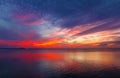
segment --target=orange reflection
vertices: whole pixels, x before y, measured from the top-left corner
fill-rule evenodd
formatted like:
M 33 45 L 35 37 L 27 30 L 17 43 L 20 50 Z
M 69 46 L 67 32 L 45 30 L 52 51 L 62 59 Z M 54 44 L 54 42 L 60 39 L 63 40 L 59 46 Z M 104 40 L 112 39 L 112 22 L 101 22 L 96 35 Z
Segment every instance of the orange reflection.
M 75 71 L 81 71 L 79 70 L 84 71 L 82 70 L 87 71 L 88 69 L 95 70 L 99 70 L 107 68 L 116 67 L 116 66 L 118 62 L 117 60 L 118 60 L 114 55 L 114 53 L 104 52 L 105 53 L 97 52 L 86 52 L 88 53 L 82 52 L 73 52 L 69 53 L 63 53 L 57 54 L 57 57 L 62 57 L 58 60 L 53 61 L 48 59 L 47 61 L 48 63 L 48 67 L 51 66 L 56 68 L 60 70 L 66 71 L 70 71 L 71 69 Z
M 52 52 L 48 52 L 46 53 L 22 53 L 6 54 L 2 55 L 1 53 L 0 58 L 0 59 L 7 58 L 21 59 L 26 63 L 33 63 L 35 61 L 44 61 L 44 63 L 47 63 L 47 67 L 52 66 L 54 68 L 64 71 L 70 71 L 71 69 L 75 71 L 86 71 L 90 69 L 93 70 L 99 70 L 107 68 L 115 67 L 117 67 L 115 66 L 120 67 L 119 60 L 119 58 L 115 56 L 119 54 L 110 52 L 68 52 L 60 53 Z

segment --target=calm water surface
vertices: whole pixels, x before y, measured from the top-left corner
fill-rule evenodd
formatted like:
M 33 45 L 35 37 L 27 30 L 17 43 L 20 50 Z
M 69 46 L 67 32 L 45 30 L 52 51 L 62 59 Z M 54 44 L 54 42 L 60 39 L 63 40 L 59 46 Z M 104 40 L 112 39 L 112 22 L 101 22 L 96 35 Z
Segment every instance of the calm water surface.
M 0 78 L 120 78 L 120 50 L 81 50 L 33 50 L 15 49 L 1 49 L 0 52 Z

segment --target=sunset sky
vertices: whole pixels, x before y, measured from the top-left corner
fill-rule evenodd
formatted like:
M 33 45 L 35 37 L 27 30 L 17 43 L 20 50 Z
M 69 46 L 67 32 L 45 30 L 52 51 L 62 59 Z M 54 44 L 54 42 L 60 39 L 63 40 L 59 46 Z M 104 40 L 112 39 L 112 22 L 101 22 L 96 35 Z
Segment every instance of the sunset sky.
M 120 48 L 120 0 L 0 0 L 0 48 L 17 48 L 21 47 L 34 48 Z

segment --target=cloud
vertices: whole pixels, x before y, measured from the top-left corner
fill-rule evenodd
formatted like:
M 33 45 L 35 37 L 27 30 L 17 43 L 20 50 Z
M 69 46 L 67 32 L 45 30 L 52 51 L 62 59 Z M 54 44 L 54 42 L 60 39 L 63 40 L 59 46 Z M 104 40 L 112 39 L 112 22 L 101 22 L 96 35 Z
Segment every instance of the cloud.
M 28 22 L 27 25 L 31 26 L 44 24 L 46 22 L 43 20 L 36 20 L 38 21 Z
M 85 31 L 78 34 L 79 35 L 91 34 L 92 33 L 104 31 L 116 29 L 120 28 L 120 25 L 119 20 L 113 20 L 115 21 L 111 21 L 105 24 L 96 26 L 97 27 L 94 27 Z
M 12 0 L 11 3 L 17 5 L 19 7 L 18 10 L 15 10 L 19 13 L 20 10 L 26 10 L 28 12 L 38 13 L 39 16 L 39 14 L 43 17 L 49 14 L 50 15 L 57 17 L 58 20 L 61 19 L 65 20 L 61 22 L 61 26 L 66 27 L 72 27 L 76 25 L 85 24 L 83 23 L 88 23 L 96 21 L 105 19 L 112 18 L 114 17 L 115 18 L 120 16 L 119 13 L 120 13 L 119 8 L 120 7 L 119 2 L 120 2 L 119 0 L 113 1 L 115 0 L 91 0 L 93 1 L 85 0 L 72 0 L 74 1 L 70 0 L 71 1 L 65 0 L 55 0 L 51 1 L 47 0 L 35 0 L 37 1 L 32 0 L 28 1 L 30 0 L 19 0 L 21 1 Z M 9 2 L 8 0 L 2 2 L 5 2 L 3 3 Z
M 42 45 L 43 44 L 49 44 L 53 43 L 49 40 L 53 40 L 56 38 L 60 39 L 60 42 L 59 40 L 53 45 L 56 45 L 74 43 L 74 44 L 79 43 L 79 45 L 84 42 L 88 43 L 97 41 L 100 42 L 99 39 L 104 41 L 105 39 L 105 42 L 110 41 L 118 41 L 120 36 L 118 35 L 120 34 L 118 29 L 120 28 L 120 9 L 119 11 L 120 5 L 119 6 L 120 0 L 51 0 L 4 0 L 0 0 L 0 39 L 4 41 L 5 40 L 10 40 L 17 41 L 19 42 L 28 40 L 34 41 L 38 40 L 39 41 L 43 41 Z M 44 42 L 44 40 L 48 40 L 49 41 Z

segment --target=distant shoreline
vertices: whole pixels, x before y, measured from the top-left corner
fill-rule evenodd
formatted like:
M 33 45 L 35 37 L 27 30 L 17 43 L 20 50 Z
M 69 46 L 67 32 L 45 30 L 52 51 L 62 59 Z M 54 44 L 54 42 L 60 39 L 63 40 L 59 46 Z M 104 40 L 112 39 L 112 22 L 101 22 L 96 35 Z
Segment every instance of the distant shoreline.
M 15 49 L 16 50 L 109 50 L 113 51 L 116 50 L 120 50 L 120 48 L 0 48 L 0 51 L 2 49 L 6 50 L 4 49 L 9 50 L 7 49 L 11 50 Z

